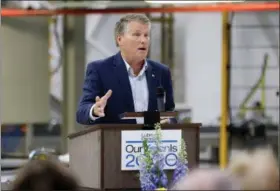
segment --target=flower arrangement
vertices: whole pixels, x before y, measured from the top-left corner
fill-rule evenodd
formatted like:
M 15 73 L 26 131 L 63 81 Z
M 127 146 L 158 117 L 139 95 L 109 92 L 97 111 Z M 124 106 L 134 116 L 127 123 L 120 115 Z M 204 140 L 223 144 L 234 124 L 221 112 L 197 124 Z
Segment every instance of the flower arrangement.
M 149 139 L 145 138 L 142 141 L 144 153 L 139 157 L 139 161 L 140 181 L 142 191 L 162 190 L 166 190 L 169 184 L 172 186 L 179 181 L 182 177 L 186 175 L 188 171 L 188 165 L 186 147 L 185 143 L 183 139 L 181 141 L 180 149 L 178 153 L 178 157 L 172 179 L 171 184 L 168 183 L 168 179 L 166 174 L 164 170 L 164 155 L 161 151 L 161 143 L 162 135 L 161 128 L 160 124 L 155 124 L 155 133 L 153 137 Z M 153 145 L 149 145 L 149 143 L 154 143 Z

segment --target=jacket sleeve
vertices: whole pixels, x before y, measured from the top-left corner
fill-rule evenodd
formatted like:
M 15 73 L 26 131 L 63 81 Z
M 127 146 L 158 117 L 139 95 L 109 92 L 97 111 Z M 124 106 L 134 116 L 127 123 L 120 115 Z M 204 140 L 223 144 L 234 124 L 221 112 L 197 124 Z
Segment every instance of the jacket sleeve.
M 95 102 L 95 98 L 96 96 L 100 96 L 101 90 L 101 85 L 100 78 L 96 69 L 97 63 L 92 62 L 94 63 L 90 63 L 87 67 L 86 73 L 83 86 L 81 99 L 80 99 L 76 113 L 76 119 L 77 123 L 83 124 L 85 125 L 89 125 L 93 124 L 94 121 L 90 119 L 90 115 L 89 115 L 91 108 Z
M 169 69 L 167 69 L 165 77 L 165 81 L 166 87 L 165 89 L 166 93 L 166 97 L 165 110 L 168 111 L 173 111 L 175 109 L 175 105 L 174 100 L 173 91 L 172 82 L 171 73 Z
M 165 80 L 166 86 L 166 97 L 165 110 L 168 111 L 173 111 L 175 110 L 175 106 L 173 93 L 173 89 L 171 73 L 169 69 L 168 68 L 166 74 L 165 78 L 166 82 Z M 178 123 L 177 119 L 175 118 L 171 118 L 170 120 L 169 118 L 169 123 L 174 124 Z

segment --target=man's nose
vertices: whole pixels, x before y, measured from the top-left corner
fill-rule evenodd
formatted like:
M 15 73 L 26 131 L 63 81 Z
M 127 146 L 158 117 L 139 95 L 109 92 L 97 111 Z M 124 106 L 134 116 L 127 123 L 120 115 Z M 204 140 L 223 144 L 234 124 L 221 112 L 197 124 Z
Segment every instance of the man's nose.
M 146 43 L 148 40 L 149 39 L 145 36 L 141 36 L 141 40 L 140 38 L 141 42 L 142 43 Z

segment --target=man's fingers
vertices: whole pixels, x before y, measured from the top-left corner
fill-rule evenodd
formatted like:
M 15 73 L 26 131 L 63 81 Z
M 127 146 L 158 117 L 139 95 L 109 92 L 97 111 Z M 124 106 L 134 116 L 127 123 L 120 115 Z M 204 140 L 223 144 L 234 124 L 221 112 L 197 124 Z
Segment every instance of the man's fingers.
M 95 115 L 96 115 L 100 117 L 104 117 L 105 116 L 104 109 L 103 107 L 96 107 L 94 111 Z
M 104 117 L 105 116 L 104 112 L 98 112 L 94 115 L 97 115 L 99 117 Z
M 95 107 L 95 111 L 98 112 L 103 112 L 104 111 L 104 107 L 102 106 L 101 102 L 97 102 L 99 103 L 96 103 Z
M 104 111 L 104 109 L 102 108 L 97 108 L 97 113 L 99 117 L 104 117 L 105 116 Z
M 106 107 L 107 99 L 109 99 L 112 94 L 112 90 L 108 90 L 108 92 L 101 98 L 98 96 L 96 96 L 95 101 L 96 101 L 95 103 L 95 107 L 94 111 L 95 115 L 100 116 L 98 117 L 103 117 L 105 116 L 104 109 L 105 105 Z
M 165 124 L 169 123 L 169 119 L 162 119 L 160 122 L 160 124 Z
M 104 111 L 105 110 L 101 107 L 99 107 L 98 110 L 98 112 L 103 113 Z
M 99 98 L 101 97 L 97 96 L 96 95 L 95 102 L 97 102 L 101 99 Z
M 101 98 L 104 99 L 106 100 L 109 99 L 112 94 L 112 90 L 108 90 L 106 94 Z
M 104 106 L 104 101 L 101 100 L 103 99 L 98 96 L 96 96 L 96 102 L 95 103 L 96 107 L 104 107 L 103 104 Z

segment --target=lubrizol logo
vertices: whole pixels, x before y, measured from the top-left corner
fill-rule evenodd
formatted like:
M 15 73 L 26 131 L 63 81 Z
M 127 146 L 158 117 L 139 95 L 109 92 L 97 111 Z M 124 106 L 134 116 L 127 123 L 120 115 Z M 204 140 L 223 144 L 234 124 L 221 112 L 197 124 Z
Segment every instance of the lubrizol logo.
M 140 131 L 121 131 L 121 145 L 122 143 L 121 150 L 121 170 L 139 170 L 139 162 L 138 158 L 144 151 L 142 145 L 142 141 L 145 137 L 148 141 L 149 147 L 154 147 L 153 137 L 156 131 L 147 130 L 149 131 L 144 131 L 138 130 Z M 162 130 L 162 140 L 161 144 L 160 149 L 164 156 L 165 169 L 174 169 L 176 165 L 177 159 L 177 152 L 178 152 L 182 136 L 181 130 Z

